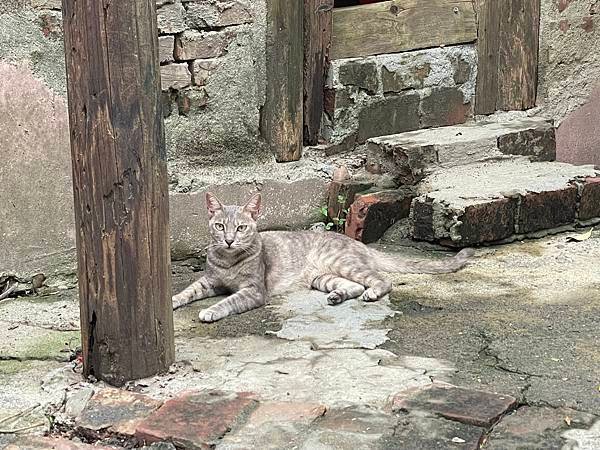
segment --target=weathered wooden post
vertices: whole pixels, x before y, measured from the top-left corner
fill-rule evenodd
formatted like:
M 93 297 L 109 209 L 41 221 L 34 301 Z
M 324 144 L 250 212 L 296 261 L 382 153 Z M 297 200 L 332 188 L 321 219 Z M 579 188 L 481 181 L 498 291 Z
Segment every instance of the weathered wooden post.
M 156 10 L 155 0 L 63 0 L 63 11 L 73 173 L 84 372 L 118 386 L 129 380 L 149 376 L 165 370 L 174 360 L 173 319 L 170 298 L 170 270 L 167 175 L 163 125 L 160 107 L 160 79 L 158 69 Z
M 304 95 L 304 144 L 309 145 L 317 145 L 324 106 L 324 89 L 328 68 L 332 29 L 332 12 L 334 5 L 334 0 L 304 0 L 304 77 L 303 81 Z
M 303 37 L 303 3 L 295 0 L 267 0 L 267 46 L 266 53 L 267 79 L 265 103 L 261 111 L 261 130 L 267 144 L 275 156 L 276 161 L 281 162 L 297 161 L 301 158 L 303 147 L 303 62 L 304 58 Z

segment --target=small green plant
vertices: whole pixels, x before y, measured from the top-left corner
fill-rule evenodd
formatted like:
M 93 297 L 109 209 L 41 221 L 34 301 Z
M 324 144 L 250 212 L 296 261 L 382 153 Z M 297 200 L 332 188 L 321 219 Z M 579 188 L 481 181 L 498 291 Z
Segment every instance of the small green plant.
M 334 230 L 340 233 L 344 231 L 345 225 L 349 211 L 344 206 L 346 203 L 346 197 L 342 195 L 338 195 L 337 199 L 337 203 L 340 205 L 337 216 L 330 219 L 327 206 L 320 207 L 319 211 L 321 215 L 325 218 L 325 228 L 327 231 Z

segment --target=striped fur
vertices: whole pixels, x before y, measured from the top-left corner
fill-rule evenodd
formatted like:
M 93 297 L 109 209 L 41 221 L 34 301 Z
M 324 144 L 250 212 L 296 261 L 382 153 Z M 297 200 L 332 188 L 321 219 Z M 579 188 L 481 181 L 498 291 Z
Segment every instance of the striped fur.
M 224 300 L 200 312 L 200 321 L 212 322 L 234 314 L 238 314 L 264 305 L 270 295 L 276 295 L 300 288 L 312 288 L 328 293 L 328 302 L 333 305 L 355 297 L 366 301 L 376 301 L 391 292 L 392 284 L 381 275 L 385 272 L 406 273 L 445 273 L 457 271 L 465 265 L 472 254 L 470 249 L 461 250 L 455 257 L 440 261 L 418 261 L 399 258 L 381 253 L 341 234 L 305 231 L 291 232 L 258 232 L 256 222 L 261 210 L 261 194 L 254 195 L 245 206 L 224 206 L 216 197 L 209 193 L 206 198 L 210 218 L 209 227 L 213 242 L 208 246 L 206 270 L 203 277 L 172 298 L 175 309 L 197 300 L 224 294 L 228 295 Z

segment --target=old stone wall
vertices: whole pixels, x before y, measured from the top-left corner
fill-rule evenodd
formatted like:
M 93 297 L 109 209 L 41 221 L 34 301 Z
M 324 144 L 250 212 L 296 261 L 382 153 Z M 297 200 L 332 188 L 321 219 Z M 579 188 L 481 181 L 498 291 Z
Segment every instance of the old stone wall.
M 332 62 L 327 83 L 326 109 L 322 126 L 322 136 L 328 142 L 348 147 L 364 143 L 369 137 L 391 134 L 425 128 L 463 123 L 473 116 L 473 101 L 477 71 L 477 55 L 474 45 L 455 46 L 368 57 L 336 60 Z

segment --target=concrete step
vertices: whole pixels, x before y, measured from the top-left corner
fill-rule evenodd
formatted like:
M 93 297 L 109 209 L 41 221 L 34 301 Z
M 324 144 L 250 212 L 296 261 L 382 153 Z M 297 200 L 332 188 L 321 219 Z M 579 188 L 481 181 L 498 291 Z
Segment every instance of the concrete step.
M 554 161 L 556 152 L 554 127 L 551 122 L 540 118 L 514 118 L 509 120 L 484 122 L 480 121 L 462 125 L 434 128 L 372 138 L 367 141 L 367 160 L 366 169 L 372 173 L 390 174 L 398 184 L 410 185 L 415 184 L 427 176 L 431 172 L 440 168 L 459 166 L 492 159 L 506 159 L 514 155 L 525 156 L 532 161 Z
M 591 166 L 577 166 L 555 162 L 531 162 L 525 157 L 504 160 L 481 162 L 439 169 L 425 177 L 417 187 L 417 197 L 412 201 L 410 216 L 413 238 L 458 247 L 468 246 L 532 236 L 550 230 L 557 230 L 579 224 L 592 224 L 600 221 L 600 173 Z

